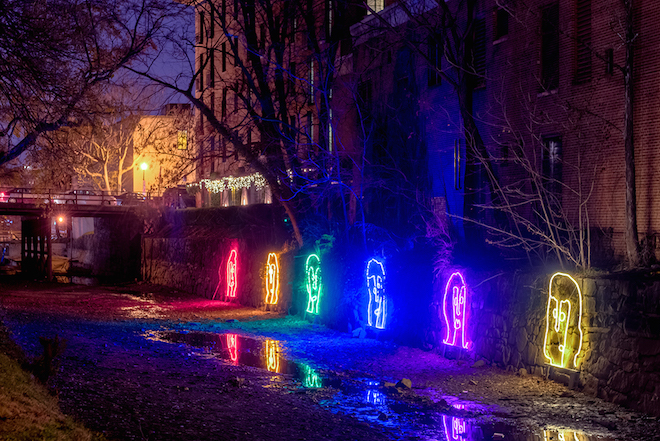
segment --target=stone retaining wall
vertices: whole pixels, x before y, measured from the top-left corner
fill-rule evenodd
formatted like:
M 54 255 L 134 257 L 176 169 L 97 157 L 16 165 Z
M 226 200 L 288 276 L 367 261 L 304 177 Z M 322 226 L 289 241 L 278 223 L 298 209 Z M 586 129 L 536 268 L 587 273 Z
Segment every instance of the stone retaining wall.
M 584 332 L 583 357 L 579 367 L 579 386 L 586 392 L 608 400 L 660 416 L 660 278 L 638 278 L 634 280 L 628 277 L 575 277 L 583 293 L 583 311 L 582 324 Z M 470 312 L 474 355 L 503 368 L 542 375 L 548 373 L 548 365 L 543 350 L 546 323 L 545 314 L 547 306 L 549 274 L 541 276 L 517 274 L 501 274 L 487 281 L 488 276 L 473 275 Z

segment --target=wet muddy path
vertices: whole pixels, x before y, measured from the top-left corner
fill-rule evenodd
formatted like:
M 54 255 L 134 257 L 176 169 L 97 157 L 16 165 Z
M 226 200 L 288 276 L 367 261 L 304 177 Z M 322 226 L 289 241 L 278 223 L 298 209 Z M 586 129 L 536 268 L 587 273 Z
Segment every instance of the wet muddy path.
M 38 337 L 58 335 L 67 342 L 57 372 L 49 383 L 58 393 L 62 409 L 112 439 L 145 440 L 298 440 L 373 440 L 380 439 L 485 440 L 496 439 L 540 441 L 553 440 L 589 441 L 615 439 L 655 439 L 659 422 L 534 377 L 522 378 L 491 368 L 475 369 L 464 363 L 444 359 L 437 354 L 368 339 L 356 339 L 294 318 L 273 317 L 216 304 L 212 312 L 206 304 L 191 309 L 191 302 L 172 302 L 105 292 L 105 304 L 97 294 L 49 291 L 41 303 L 36 301 L 34 289 L 8 297 L 0 295 L 0 317 L 11 329 L 14 339 L 31 355 L 39 354 Z M 405 377 L 413 379 L 412 390 L 385 383 Z M 52 312 L 59 299 L 60 312 Z

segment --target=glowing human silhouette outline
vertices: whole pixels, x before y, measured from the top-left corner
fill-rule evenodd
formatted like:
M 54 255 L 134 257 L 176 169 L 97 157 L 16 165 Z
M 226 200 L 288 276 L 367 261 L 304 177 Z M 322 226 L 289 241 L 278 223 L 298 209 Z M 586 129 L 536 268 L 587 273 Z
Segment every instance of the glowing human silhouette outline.
M 449 278 L 446 285 L 443 300 L 443 313 L 445 324 L 446 336 L 443 340 L 443 343 L 452 346 L 456 346 L 457 335 L 460 334 L 461 339 L 460 346 L 464 349 L 468 349 L 469 343 L 466 338 L 466 321 L 467 299 L 467 287 L 463 275 L 456 270 Z M 451 307 L 448 308 L 448 296 L 451 285 Z M 461 284 L 457 286 L 451 284 L 457 277 Z M 448 315 L 448 309 L 451 310 L 451 321 Z
M 266 289 L 266 295 L 265 302 L 268 304 L 277 304 L 279 297 L 279 278 L 280 274 L 279 269 L 279 264 L 277 254 L 269 252 L 267 260 L 265 277 Z
M 557 271 L 550 279 L 548 287 L 548 300 L 546 312 L 546 327 L 543 347 L 544 351 L 544 355 L 548 360 L 549 364 L 556 367 L 567 368 L 570 356 L 570 352 L 567 347 L 568 332 L 571 318 L 571 313 L 573 306 L 569 299 L 561 299 L 553 294 L 552 286 L 556 277 L 565 277 L 571 281 L 576 289 L 578 302 L 577 307 L 577 319 L 574 325 L 579 334 L 578 349 L 574 352 L 573 361 L 573 367 L 578 368 L 578 357 L 581 351 L 583 341 L 582 320 L 582 295 L 580 287 L 576 280 L 571 275 Z M 559 335 L 559 340 L 562 342 L 557 346 L 560 354 L 558 363 L 550 352 L 548 342 L 548 336 L 550 332 L 554 332 Z M 551 326 L 550 321 L 551 315 L 555 321 Z M 563 322 L 562 317 L 566 318 Z
M 386 324 L 387 308 L 387 299 L 384 288 L 385 272 L 383 263 L 373 257 L 367 262 L 366 273 L 367 287 L 369 298 L 367 313 L 368 325 L 380 329 L 384 329 Z M 375 265 L 376 272 L 370 271 L 373 262 Z M 375 316 L 375 324 L 372 316 Z M 378 306 L 373 308 L 374 303 Z M 379 268 L 380 274 L 377 272 Z
M 306 311 L 312 314 L 318 314 L 320 299 L 322 291 L 321 269 L 320 262 L 320 258 L 315 254 L 310 254 L 307 259 L 305 266 L 306 288 L 308 295 L 308 303 Z M 313 266 L 309 261 L 313 259 L 317 264 Z
M 235 248 L 231 250 L 229 257 L 227 261 L 227 291 L 226 296 L 229 298 L 235 298 L 237 289 L 237 251 Z

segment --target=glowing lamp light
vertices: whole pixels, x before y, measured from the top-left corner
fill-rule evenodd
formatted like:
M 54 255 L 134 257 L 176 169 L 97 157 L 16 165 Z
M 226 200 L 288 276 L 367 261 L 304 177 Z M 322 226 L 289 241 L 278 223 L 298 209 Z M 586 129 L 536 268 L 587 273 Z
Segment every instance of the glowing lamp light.
M 268 304 L 277 304 L 279 293 L 279 269 L 278 258 L 275 253 L 269 253 L 266 268 L 265 278 L 266 280 L 266 297 L 265 302 Z
M 236 298 L 237 282 L 237 249 L 232 249 L 229 257 L 227 263 L 227 297 L 232 298 Z
M 443 313 L 446 332 L 446 336 L 443 341 L 444 344 L 461 347 L 467 350 L 469 343 L 466 338 L 466 320 L 467 290 L 463 275 L 459 272 L 454 272 L 449 279 L 445 288 L 443 303 Z
M 368 319 L 368 325 L 380 329 L 384 329 L 386 321 L 387 305 L 384 288 L 385 272 L 383 264 L 375 258 L 368 261 L 366 270 L 367 288 L 369 296 L 368 309 L 367 313 Z
M 65 220 L 64 219 L 61 215 L 59 218 L 58 216 L 58 222 L 61 223 Z
M 307 257 L 305 268 L 306 280 L 306 288 L 308 295 L 308 301 L 307 312 L 313 314 L 318 314 L 319 302 L 322 290 L 321 270 L 319 257 L 315 254 L 312 254 Z
M 265 341 L 266 349 L 265 353 L 266 357 L 266 362 L 267 370 L 275 373 L 279 373 L 279 342 L 271 339 Z
M 568 274 L 557 272 L 551 278 L 549 284 L 549 294 L 546 315 L 546 330 L 544 340 L 544 354 L 550 365 L 562 368 L 577 369 L 578 365 L 578 356 L 581 350 L 583 337 L 582 324 L 582 296 L 580 288 L 575 279 Z
M 234 363 L 237 363 L 238 359 L 238 340 L 236 334 L 226 334 L 228 351 L 229 351 L 230 360 Z
M 148 169 L 148 165 L 147 163 L 143 163 L 140 165 L 140 169 L 144 171 Z
M 443 421 L 445 436 L 448 441 L 465 441 L 467 438 L 467 426 L 464 419 L 446 416 L 447 415 L 442 415 Z

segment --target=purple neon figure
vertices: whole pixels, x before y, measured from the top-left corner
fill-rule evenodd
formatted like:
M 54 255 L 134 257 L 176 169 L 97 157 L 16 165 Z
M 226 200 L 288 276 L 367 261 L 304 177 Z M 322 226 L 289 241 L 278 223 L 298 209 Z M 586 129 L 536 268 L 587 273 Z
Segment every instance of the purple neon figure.
M 443 310 L 446 332 L 446 337 L 443 341 L 444 344 L 455 346 L 459 345 L 466 350 L 469 344 L 466 338 L 465 331 L 466 323 L 465 318 L 466 314 L 467 294 L 467 288 L 463 276 L 458 272 L 454 272 L 448 280 L 445 290 L 443 301 Z M 460 336 L 460 342 L 456 341 Z

